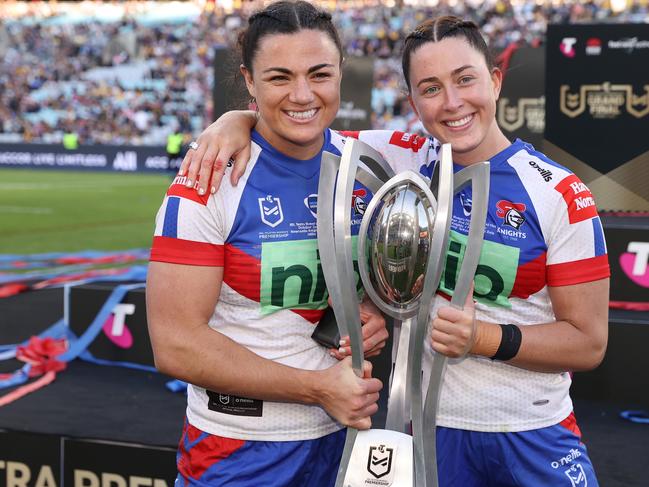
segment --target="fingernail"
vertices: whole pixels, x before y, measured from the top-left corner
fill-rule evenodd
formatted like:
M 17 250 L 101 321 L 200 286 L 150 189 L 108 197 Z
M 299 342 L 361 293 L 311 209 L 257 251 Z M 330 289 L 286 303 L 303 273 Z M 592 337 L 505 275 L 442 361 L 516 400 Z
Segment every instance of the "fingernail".
M 198 191 L 199 195 L 201 195 L 201 196 L 205 194 L 205 188 L 204 190 L 201 186 Z
M 211 194 L 215 194 L 216 193 L 216 189 L 213 185 L 210 190 Z
M 178 175 L 180 176 L 184 176 L 184 169 L 183 171 L 182 169 L 178 171 Z
M 339 345 L 341 346 L 344 346 L 346 344 L 344 339 L 342 339 L 339 341 Z
M 193 183 L 191 179 L 187 179 L 186 183 L 186 187 L 188 187 L 189 188 L 193 186 Z
M 330 351 L 329 354 L 331 357 L 336 358 L 336 354 L 332 351 Z
M 348 353 L 344 350 L 347 350 L 343 347 L 340 347 L 338 350 L 339 353 L 344 355 L 344 354 Z

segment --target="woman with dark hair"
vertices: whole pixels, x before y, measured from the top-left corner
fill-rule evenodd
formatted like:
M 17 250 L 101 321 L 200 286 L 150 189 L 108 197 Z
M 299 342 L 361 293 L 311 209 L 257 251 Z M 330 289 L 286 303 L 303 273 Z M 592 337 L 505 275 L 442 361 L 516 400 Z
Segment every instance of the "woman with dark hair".
M 310 337 L 328 302 L 317 250 L 315 213 L 303 201 L 317 191 L 321 151 L 341 152 L 343 137 L 328 129 L 339 107 L 342 54 L 341 45 L 329 15 L 306 2 L 277 2 L 251 16 L 248 29 L 241 35 L 242 73 L 251 96 L 255 98 L 259 113 L 247 168 L 237 187 L 225 183 L 218 195 L 202 196 L 185 186 L 185 177 L 175 178 L 158 213 L 147 283 L 147 316 L 157 369 L 189 383 L 186 418 L 177 456 L 177 486 L 333 486 L 345 438 L 344 426 L 369 429 L 382 383 L 371 376 L 371 365 L 366 361 L 362 378 L 356 375 L 348 358 L 338 361 L 338 353 L 319 345 Z M 361 305 L 367 357 L 379 352 L 387 337 L 384 320 L 370 303 Z
M 446 266 L 432 310 L 433 320 L 426 353 L 424 374 L 428 373 L 434 352 L 460 359 L 466 349 L 470 353 L 462 360 L 449 361 L 442 387 L 437 422 L 437 462 L 441 486 L 522 486 L 597 485 L 597 479 L 576 423 L 569 394 L 572 371 L 591 370 L 601 362 L 607 345 L 609 269 L 603 231 L 591 193 L 578 177 L 519 139 L 510 143 L 496 123 L 496 105 L 502 82 L 502 72 L 495 66 L 477 25 L 449 15 L 424 22 L 406 38 L 402 64 L 410 102 L 431 137 L 427 139 L 397 132 L 366 131 L 354 134 L 381 152 L 397 169 L 408 168 L 428 172 L 435 163 L 440 142 L 451 144 L 456 169 L 486 160 L 490 161 L 490 194 L 483 249 L 475 279 L 474 308 L 454 309 L 445 301 L 455 288 L 452 266 Z M 242 112 L 225 115 L 198 138 L 199 148 L 189 154 L 182 168 L 190 166 L 190 175 L 208 175 L 216 155 L 220 161 L 246 150 L 248 128 L 254 125 L 254 114 Z M 447 263 L 461 259 L 471 210 L 471 191 L 466 189 L 455 196 Z M 231 172 L 236 180 L 241 168 Z

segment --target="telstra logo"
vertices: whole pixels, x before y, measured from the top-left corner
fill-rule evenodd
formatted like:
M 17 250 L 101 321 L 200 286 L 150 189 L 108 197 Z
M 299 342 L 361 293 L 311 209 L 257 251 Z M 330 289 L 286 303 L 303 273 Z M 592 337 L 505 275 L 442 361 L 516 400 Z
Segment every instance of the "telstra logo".
M 626 253 L 623 253 L 620 257 L 620 265 L 625 274 L 636 284 L 649 289 L 649 242 L 629 242 Z
M 133 337 L 130 331 L 125 324 L 125 317 L 128 315 L 133 315 L 135 312 L 135 305 L 128 303 L 123 303 L 115 305 L 112 314 L 106 321 L 103 326 L 103 330 L 106 336 L 117 346 L 124 349 L 130 348 L 133 344 Z

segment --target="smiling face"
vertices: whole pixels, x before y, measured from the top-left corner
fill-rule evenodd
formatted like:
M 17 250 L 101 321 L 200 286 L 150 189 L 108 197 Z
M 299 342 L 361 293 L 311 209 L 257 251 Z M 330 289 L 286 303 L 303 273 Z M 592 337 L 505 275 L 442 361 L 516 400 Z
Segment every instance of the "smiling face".
M 483 54 L 473 47 L 463 37 L 447 37 L 437 42 L 427 42 L 412 53 L 410 67 L 410 102 L 428 132 L 444 143 L 451 143 L 454 162 L 467 165 L 488 159 L 511 144 L 498 127 L 495 119 L 496 105 L 502 82 L 502 74 L 496 67 L 490 72 Z
M 252 72 L 245 68 L 241 68 L 249 92 L 256 100 L 260 116 L 256 129 L 267 141 L 282 153 L 298 159 L 308 159 L 315 156 L 321 149 L 324 141 L 323 131 L 334 121 L 340 104 L 341 58 L 338 49 L 327 33 L 317 30 L 302 30 L 291 34 L 273 34 L 265 36 L 261 39 L 252 64 Z

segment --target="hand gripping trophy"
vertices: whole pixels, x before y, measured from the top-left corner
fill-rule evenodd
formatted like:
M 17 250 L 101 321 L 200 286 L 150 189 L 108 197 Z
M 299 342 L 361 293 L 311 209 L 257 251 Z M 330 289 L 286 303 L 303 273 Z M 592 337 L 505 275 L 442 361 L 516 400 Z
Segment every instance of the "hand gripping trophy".
M 327 286 L 341 336 L 349 335 L 354 369 L 361 376 L 363 360 L 362 338 L 353 262 L 354 247 L 351 235 L 351 204 L 356 179 L 375 194 L 364 214 L 356 243 L 359 273 L 366 293 L 383 312 L 394 318 L 393 361 L 385 429 L 356 430 L 349 428 L 335 487 L 438 487 L 435 437 L 437 409 L 447 358 L 440 354 L 435 354 L 426 395 L 422 390 L 422 358 L 430 316 L 430 306 L 439 283 L 449 238 L 454 194 L 471 184 L 472 188 L 471 218 L 466 248 L 450 305 L 461 309 L 469 293 L 480 255 L 484 233 L 489 189 L 489 162 L 469 166 L 454 174 L 450 144 L 444 144 L 431 183 L 415 172 L 407 171 L 397 175 L 378 152 L 360 140 L 348 139 L 341 157 L 328 153 L 323 154 L 318 193 L 318 248 Z

